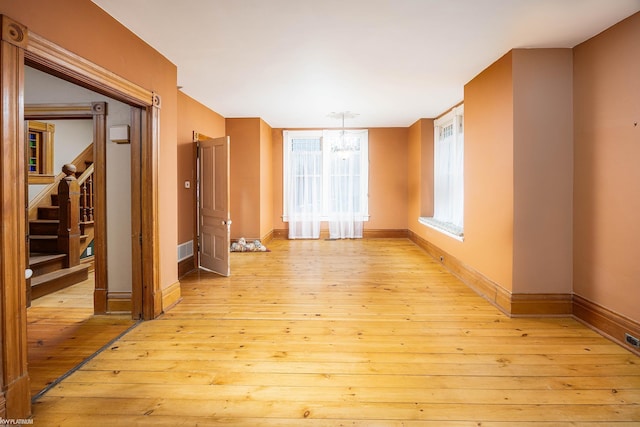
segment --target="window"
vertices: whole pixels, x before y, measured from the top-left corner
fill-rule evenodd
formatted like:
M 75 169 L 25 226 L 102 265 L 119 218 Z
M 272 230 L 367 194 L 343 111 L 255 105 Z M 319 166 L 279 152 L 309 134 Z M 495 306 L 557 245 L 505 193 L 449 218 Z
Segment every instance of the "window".
M 362 222 L 368 220 L 368 130 L 346 131 L 325 130 L 323 131 L 284 131 L 284 193 L 283 220 L 289 222 L 290 238 L 319 238 L 320 221 L 329 221 L 330 236 L 335 238 L 354 237 L 362 237 Z
M 455 108 L 434 122 L 434 213 L 432 218 L 421 218 L 421 222 L 459 240 L 463 239 L 464 199 L 464 148 L 463 105 Z
M 27 164 L 28 180 L 30 184 L 46 184 L 54 182 L 53 163 L 53 145 L 55 128 L 54 124 L 30 120 L 26 122 L 27 126 L 26 140 L 27 146 Z

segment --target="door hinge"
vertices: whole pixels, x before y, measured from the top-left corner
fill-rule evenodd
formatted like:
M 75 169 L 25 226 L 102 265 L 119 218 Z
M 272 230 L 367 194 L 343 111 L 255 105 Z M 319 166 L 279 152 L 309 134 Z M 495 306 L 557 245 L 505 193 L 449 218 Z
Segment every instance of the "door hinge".
M 196 145 L 196 157 L 199 158 L 200 158 L 200 153 L 201 149 L 199 141 Z

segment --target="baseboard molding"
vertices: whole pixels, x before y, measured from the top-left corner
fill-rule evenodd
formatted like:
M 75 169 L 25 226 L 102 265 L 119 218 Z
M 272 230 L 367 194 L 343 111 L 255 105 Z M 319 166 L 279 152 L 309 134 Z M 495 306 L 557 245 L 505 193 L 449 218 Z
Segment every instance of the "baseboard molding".
M 27 419 L 31 413 L 31 397 L 29 377 L 26 368 L 20 374 L 20 375 L 8 380 L 4 387 L 4 395 L 2 400 L 3 412 L 0 412 L 3 423 L 1 425 L 12 424 L 10 423 L 4 423 L 5 419 Z
M 107 313 L 119 313 L 124 312 L 131 313 L 132 309 L 132 301 L 131 292 L 107 292 Z
M 404 229 L 382 229 L 378 230 L 374 229 L 363 229 L 363 238 L 367 239 L 370 238 L 408 238 L 409 234 L 408 230 Z
M 640 338 L 640 323 L 612 311 L 598 304 L 588 300 L 574 293 L 573 298 L 573 314 L 575 318 L 593 329 L 597 332 L 622 346 L 635 354 L 640 356 L 640 350 L 633 347 L 628 344 L 625 339 L 625 333 L 629 333 L 635 337 Z
M 164 313 L 169 310 L 178 303 L 181 299 L 181 285 L 179 281 L 161 290 L 162 296 L 162 309 Z
M 287 239 L 288 237 L 288 230 L 286 229 L 274 229 L 273 232 L 273 238 L 276 239 Z
M 626 332 L 640 339 L 640 323 L 612 311 L 600 305 L 575 294 L 513 294 L 426 240 L 409 230 L 409 238 L 417 245 L 422 248 L 437 261 L 441 263 L 468 286 L 510 317 L 526 317 L 571 316 L 597 332 L 635 354 L 640 356 L 640 350 L 629 345 L 624 338 Z
M 510 314 L 512 317 L 527 316 L 559 316 L 568 317 L 572 315 L 573 311 L 573 294 L 515 294 L 511 293 L 511 309 Z
M 178 278 L 181 278 L 192 271 L 196 269 L 195 261 L 195 257 L 193 255 L 183 260 L 178 262 Z
M 274 239 L 274 230 L 272 230 L 264 236 L 263 237 L 261 240 L 261 243 L 266 246 L 266 245 Z
M 511 316 L 511 293 L 480 273 L 418 235 L 409 229 L 408 234 L 409 239 L 424 250 L 438 262 L 439 262 L 464 283 L 507 315 Z
M 482 274 L 413 232 L 408 230 L 409 239 L 422 248 L 438 262 L 444 266 L 464 283 L 507 315 L 513 317 L 536 316 L 572 316 L 572 294 L 513 294 Z
M 405 238 L 409 237 L 409 231 L 405 229 L 363 229 L 363 238 Z M 288 229 L 274 229 L 271 233 L 272 239 L 288 239 Z M 329 239 L 329 230 L 321 230 L 320 235 L 320 239 Z

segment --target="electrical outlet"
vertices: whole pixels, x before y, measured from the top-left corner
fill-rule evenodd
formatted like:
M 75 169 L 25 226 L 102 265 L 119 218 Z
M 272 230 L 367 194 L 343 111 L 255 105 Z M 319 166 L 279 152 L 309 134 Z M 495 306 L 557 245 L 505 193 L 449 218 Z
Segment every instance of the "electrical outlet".
M 625 335 L 626 342 L 630 345 L 636 348 L 640 348 L 640 339 L 637 338 L 627 333 Z

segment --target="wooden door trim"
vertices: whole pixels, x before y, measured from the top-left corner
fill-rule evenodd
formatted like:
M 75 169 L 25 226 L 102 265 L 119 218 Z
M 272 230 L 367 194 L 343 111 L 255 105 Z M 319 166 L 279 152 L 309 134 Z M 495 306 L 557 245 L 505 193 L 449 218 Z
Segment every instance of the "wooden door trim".
M 139 173 L 132 170 L 132 175 L 140 178 L 140 198 L 132 200 L 132 212 L 139 212 L 140 223 L 138 240 L 141 249 L 132 253 L 134 269 L 134 279 L 141 279 L 133 282 L 132 296 L 139 295 L 142 299 L 142 319 L 153 319 L 161 313 L 159 269 L 159 244 L 157 196 L 157 165 L 159 141 L 159 124 L 160 96 L 125 79 L 96 64 L 91 62 L 32 32 L 28 32 L 29 41 L 25 51 L 25 62 L 33 67 L 112 98 L 142 109 L 145 123 L 138 141 L 141 145 L 139 152 L 143 160 L 139 162 L 132 162 L 132 166 L 140 169 Z M 106 294 L 103 298 L 98 292 L 96 305 L 102 305 L 103 300 L 106 312 Z M 140 265 L 140 274 L 136 277 L 136 267 Z
M 140 163 L 140 198 L 134 201 L 131 209 L 141 211 L 140 259 L 133 259 L 133 264 L 141 265 L 141 283 L 132 284 L 144 288 L 141 294 L 144 317 L 149 319 L 157 316 L 161 312 L 159 272 L 158 207 L 157 169 L 159 134 L 159 96 L 75 54 L 32 32 L 25 26 L 0 14 L 0 88 L 3 104 L 0 120 L 0 187 L 3 197 L 3 208 L 0 215 L 4 229 L 12 232 L 0 234 L 0 258 L 14 261 L 4 263 L 0 273 L 0 335 L 2 340 L 0 350 L 0 418 L 27 418 L 31 411 L 29 383 L 27 367 L 26 316 L 26 282 L 24 272 L 26 265 L 26 220 L 25 213 L 24 120 L 24 68 L 25 64 L 123 102 L 143 109 L 146 128 L 141 137 L 141 156 L 150 155 Z
M 152 105 L 152 92 L 141 87 L 111 72 L 100 66 L 89 61 L 34 33 L 29 31 L 25 54 L 25 60 L 30 62 L 32 66 L 97 92 L 129 104 L 140 106 L 147 106 Z
M 142 266 L 142 231 L 141 226 L 142 222 L 141 201 L 142 196 L 141 179 L 141 161 L 142 157 L 141 152 L 143 112 L 140 108 L 131 106 L 131 131 L 130 135 L 131 141 L 131 180 L 133 184 L 131 190 L 131 224 L 132 228 L 131 232 L 132 264 L 132 288 L 131 299 L 132 305 L 131 310 L 132 318 L 137 319 L 143 319 L 143 304 L 142 285 L 143 281 Z
M 146 122 L 143 127 L 141 151 L 141 195 L 139 208 L 141 212 L 142 220 L 141 224 L 142 278 L 143 319 L 150 320 L 159 316 L 162 312 L 162 294 L 160 290 L 159 253 L 158 204 L 158 166 L 160 117 L 161 99 L 157 93 L 152 93 L 152 105 L 147 106 L 145 117 Z
M 27 367 L 26 304 L 26 281 L 25 277 L 26 261 L 26 197 L 25 190 L 26 174 L 24 160 L 24 50 L 28 42 L 27 28 L 5 16 L 0 16 L 1 23 L 0 58 L 0 89 L 3 105 L 0 115 L 0 190 L 2 196 L 3 207 L 0 213 L 2 228 L 0 232 L 0 257 L 2 264 L 0 271 L 0 335 L 2 342 L 0 349 L 0 418 L 5 419 L 27 418 L 31 413 L 29 380 Z
M 94 314 L 106 314 L 108 305 L 107 299 L 108 289 L 106 209 L 106 136 L 107 102 L 93 102 L 78 104 L 37 104 L 24 106 L 24 119 L 56 120 L 65 119 L 91 119 L 93 123 L 93 161 L 98 166 L 94 171 L 95 195 L 94 247 L 97 249 L 94 256 L 95 273 L 94 296 Z
M 107 213 L 106 193 L 107 189 L 106 174 L 106 136 L 107 104 L 103 102 L 93 102 L 91 106 L 93 121 L 93 133 L 94 137 L 93 160 L 97 166 L 94 170 L 94 249 L 95 280 L 94 287 L 94 314 L 106 314 L 108 306 L 107 296 L 108 292 L 107 259 L 107 223 L 106 219 Z

